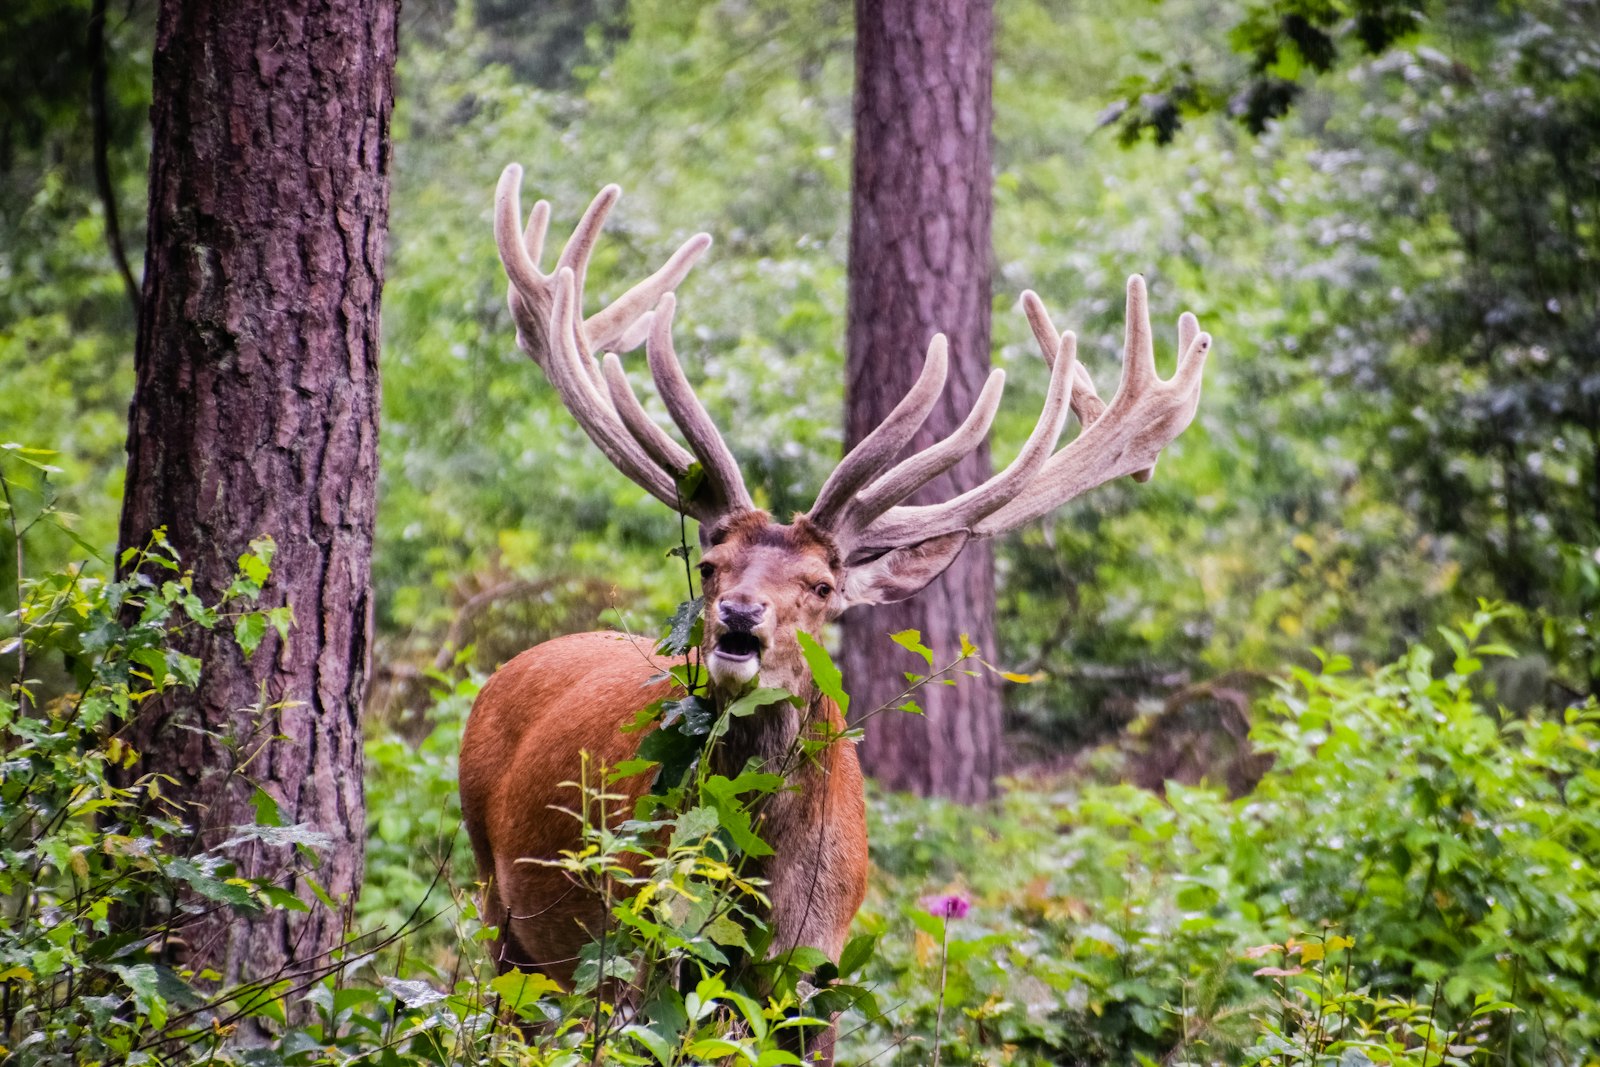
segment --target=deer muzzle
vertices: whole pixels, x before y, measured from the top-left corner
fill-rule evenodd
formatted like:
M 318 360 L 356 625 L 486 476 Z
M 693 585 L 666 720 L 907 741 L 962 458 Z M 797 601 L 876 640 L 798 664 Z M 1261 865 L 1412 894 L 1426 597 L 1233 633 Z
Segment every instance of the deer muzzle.
M 758 603 L 724 600 L 717 607 L 708 665 L 714 681 L 724 688 L 742 687 L 754 679 L 760 670 L 761 658 L 769 644 L 769 609 Z

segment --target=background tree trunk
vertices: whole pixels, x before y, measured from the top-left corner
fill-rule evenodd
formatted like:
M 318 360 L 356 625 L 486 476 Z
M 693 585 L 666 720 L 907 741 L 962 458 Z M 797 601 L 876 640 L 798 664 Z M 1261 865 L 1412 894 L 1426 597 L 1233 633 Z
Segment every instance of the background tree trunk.
M 375 498 L 380 293 L 388 206 L 389 133 L 396 48 L 396 0 L 162 0 L 154 65 L 149 231 L 128 442 L 129 459 L 121 545 L 141 545 L 162 525 L 206 599 L 222 591 L 251 538 L 270 533 L 279 546 L 263 605 L 291 604 L 297 621 L 286 644 L 270 636 L 247 662 L 226 632 L 188 631 L 183 642 L 205 665 L 198 691 L 143 715 L 131 740 L 144 757 L 138 771 L 171 774 L 179 784 L 166 790 L 193 804 L 203 846 L 217 845 L 234 825 L 253 821 L 250 783 L 226 772 L 236 759 L 219 741 L 180 726 L 255 737 L 246 774 L 278 802 L 286 824 L 303 823 L 331 838 L 316 877 L 331 894 L 354 894 L 361 876 L 364 832 L 360 714 L 366 685 L 371 619 L 369 576 Z M 281 910 L 251 922 L 224 912 L 186 931 L 193 962 L 213 967 L 229 980 L 272 973 L 287 960 L 312 958 L 340 937 L 340 917 L 317 908 L 293 920 Z M 242 875 L 259 877 L 289 868 L 289 852 L 246 844 L 237 856 Z M 276 705 L 259 730 L 256 704 Z M 290 885 L 309 901 L 308 886 Z
M 991 0 L 962 0 L 933 4 L 912 0 L 856 0 L 857 43 L 847 376 L 847 446 L 852 446 L 878 424 L 915 380 L 931 335 L 942 330 L 950 339 L 951 373 L 943 398 L 910 448 L 922 448 L 951 431 L 970 409 L 989 371 L 993 15 Z M 996 687 L 988 677 L 925 689 L 918 698 L 926 718 L 889 712 L 872 719 L 861 755 L 866 769 L 889 787 L 976 801 L 991 795 L 1001 741 L 1001 711 Z M 940 580 L 909 602 L 853 612 L 845 616 L 842 664 L 855 708 L 865 711 L 885 703 L 904 687 L 903 670 L 917 666 L 889 643 L 885 634 L 916 627 L 944 662 L 954 656 L 963 631 L 987 654 L 994 653 L 994 559 L 986 542 L 970 547 Z M 911 498 L 915 504 L 945 499 L 980 482 L 990 471 L 986 447 Z

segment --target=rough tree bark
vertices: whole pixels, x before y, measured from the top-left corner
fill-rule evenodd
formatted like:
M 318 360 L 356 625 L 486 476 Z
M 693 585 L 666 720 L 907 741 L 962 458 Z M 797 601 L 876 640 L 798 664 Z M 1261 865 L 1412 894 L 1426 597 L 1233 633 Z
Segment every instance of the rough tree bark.
M 950 340 L 951 371 L 942 400 L 910 448 L 922 448 L 951 431 L 969 410 L 989 371 L 992 83 L 992 0 L 857 0 L 855 146 L 849 274 L 846 446 L 852 446 L 880 422 L 914 381 L 931 335 L 942 330 Z M 987 677 L 921 691 L 925 718 L 889 712 L 871 719 L 862 755 L 865 768 L 887 786 L 972 801 L 991 796 L 1001 741 L 1001 712 L 997 689 Z M 910 601 L 846 615 L 842 664 L 855 709 L 875 709 L 903 689 L 906 664 L 884 635 L 908 628 L 920 629 L 944 662 L 953 657 L 962 631 L 987 653 L 994 652 L 993 553 L 982 543 L 970 547 L 938 582 Z M 925 488 L 912 502 L 943 500 L 980 482 L 991 470 L 986 448 Z
M 193 803 L 203 845 L 216 845 L 234 824 L 253 822 L 250 784 L 225 773 L 233 759 L 223 746 L 181 725 L 242 735 L 253 728 L 252 704 L 282 704 L 268 718 L 270 740 L 249 764 L 248 775 L 278 802 L 287 823 L 303 823 L 331 838 L 316 876 L 330 893 L 353 895 L 360 881 L 364 834 L 360 714 L 366 683 L 370 627 L 369 570 L 375 498 L 380 293 L 386 225 L 397 0 L 162 0 L 155 57 L 148 246 L 138 338 L 121 543 L 140 546 L 161 525 L 207 599 L 221 592 L 251 539 L 269 533 L 279 545 L 263 604 L 292 606 L 297 624 L 283 645 L 270 635 L 248 662 L 224 632 L 187 631 L 181 642 L 205 664 L 198 691 L 142 716 L 131 740 L 144 755 L 139 770 L 169 773 L 180 784 L 164 791 Z M 185 931 L 191 958 L 232 980 L 271 974 L 290 959 L 308 960 L 337 941 L 341 918 L 317 908 L 294 919 L 280 911 L 252 921 L 223 913 Z M 287 852 L 246 845 L 237 857 L 242 875 L 259 876 L 289 867 Z

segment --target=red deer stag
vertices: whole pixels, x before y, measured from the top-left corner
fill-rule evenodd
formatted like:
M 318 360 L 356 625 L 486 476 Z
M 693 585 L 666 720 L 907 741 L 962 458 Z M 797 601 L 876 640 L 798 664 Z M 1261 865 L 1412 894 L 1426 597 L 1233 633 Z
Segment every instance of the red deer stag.
M 604 219 L 620 192 L 610 184 L 595 197 L 548 275 L 539 266 L 550 209 L 541 200 L 521 229 L 521 167 L 510 165 L 497 187 L 495 230 L 520 346 L 535 360 L 599 451 L 645 491 L 699 523 L 704 601 L 704 655 L 714 696 L 727 699 L 758 683 L 810 697 L 807 707 L 782 702 L 737 722 L 713 758 L 736 773 L 751 759 L 780 760 L 809 721 L 842 726 L 837 706 L 816 692 L 796 639 L 799 629 L 813 634 L 852 606 L 908 599 L 940 574 L 970 540 L 1009 531 L 1120 475 L 1148 476 L 1160 453 L 1194 418 L 1210 339 L 1187 312 L 1178 322 L 1179 363 L 1170 381 L 1157 376 L 1142 278 L 1127 281 L 1125 354 L 1119 389 L 1107 405 L 1076 358 L 1074 334 L 1058 334 L 1037 296 L 1023 293 L 1024 308 L 1051 375 L 1038 423 L 1012 463 L 985 483 L 938 505 L 910 506 L 902 501 L 981 445 L 1000 404 L 1004 371 L 994 370 L 962 425 L 928 449 L 898 458 L 935 406 L 947 373 L 946 339 L 934 336 L 918 381 L 884 422 L 847 455 L 826 481 L 810 511 L 784 524 L 755 508 L 732 455 L 685 378 L 672 344 L 674 290 L 711 242 L 704 233 L 691 238 L 657 271 L 588 319 L 582 313 L 585 268 Z M 554 857 L 577 844 L 577 823 L 552 808 L 570 803 L 582 752 L 608 766 L 633 757 L 642 737 L 619 729 L 667 688 L 651 681 L 673 662 L 654 656 L 651 642 L 610 631 L 550 640 L 515 657 L 485 684 L 467 724 L 459 762 L 463 813 L 487 895 L 485 917 L 502 925 L 504 965 L 533 968 L 566 983 L 600 904 L 574 889 L 559 870 L 519 859 Z M 853 744 L 836 742 L 791 775 L 792 790 L 767 797 L 761 834 L 775 851 L 758 872 L 768 881 L 774 950 L 808 944 L 837 959 L 865 890 L 868 863 L 862 780 Z M 645 413 L 616 354 L 643 343 L 656 389 L 688 446 L 681 446 Z M 689 499 L 680 500 L 676 485 L 697 462 L 705 476 Z M 1084 429 L 1057 451 L 1070 407 Z M 649 787 L 643 774 L 618 787 L 632 799 Z M 831 1035 L 824 1036 L 822 1058 L 831 1060 Z

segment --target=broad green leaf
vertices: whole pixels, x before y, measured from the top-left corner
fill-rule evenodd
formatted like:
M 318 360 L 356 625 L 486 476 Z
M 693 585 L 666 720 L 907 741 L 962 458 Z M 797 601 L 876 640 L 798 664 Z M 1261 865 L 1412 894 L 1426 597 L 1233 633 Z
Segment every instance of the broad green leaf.
M 785 690 L 777 688 L 757 688 L 738 699 L 726 709 L 726 714 L 732 718 L 748 716 L 768 706 L 786 702 L 798 704 L 798 699 Z
M 252 612 L 240 616 L 235 620 L 234 633 L 235 641 L 247 657 L 254 654 L 264 637 L 267 626 L 265 614 Z
M 842 951 L 838 966 L 840 977 L 849 977 L 870 960 L 876 947 L 877 934 L 862 934 L 851 938 Z
M 811 672 L 814 682 L 822 694 L 835 702 L 839 707 L 841 714 L 848 714 L 849 698 L 842 685 L 842 674 L 825 649 L 813 636 L 803 631 L 797 631 L 796 635 L 804 658 Z
M 704 604 L 704 598 L 697 596 L 678 605 L 668 624 L 667 631 L 656 645 L 658 654 L 670 656 L 682 656 L 699 642 L 699 633 Z
M 933 667 L 934 655 L 933 650 L 922 643 L 922 633 L 916 629 L 908 629 L 890 635 L 891 640 L 902 647 L 922 657 L 929 667 Z
M 491 980 L 490 987 L 508 1008 L 517 1013 L 541 1019 L 543 1015 L 534 1009 L 536 1002 L 545 996 L 560 995 L 562 991 L 559 983 L 538 972 L 510 971 Z M 408 1006 L 419 1006 L 406 999 Z M 390 988 L 399 995 L 399 991 Z

